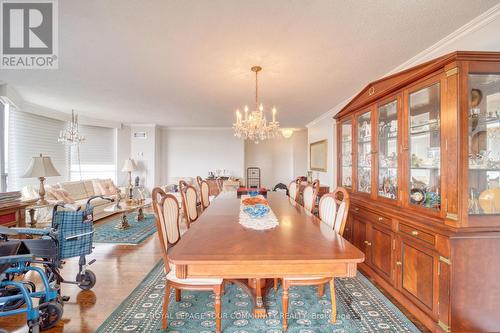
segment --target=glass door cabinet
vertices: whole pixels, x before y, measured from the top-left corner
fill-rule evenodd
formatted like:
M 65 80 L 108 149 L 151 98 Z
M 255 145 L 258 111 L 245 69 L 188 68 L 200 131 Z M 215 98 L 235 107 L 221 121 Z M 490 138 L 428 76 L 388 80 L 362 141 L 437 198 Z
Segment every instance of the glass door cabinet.
M 408 196 L 411 204 L 420 206 L 434 210 L 440 210 L 441 199 L 440 190 L 441 186 L 440 181 L 440 172 L 441 146 L 440 137 L 441 133 L 440 128 L 440 83 L 435 83 L 429 86 L 410 93 L 408 99 L 408 121 L 409 125 L 408 136 L 409 156 L 408 160 L 409 174 L 408 180 L 409 184 L 409 189 Z
M 396 200 L 398 196 L 398 126 L 398 102 L 395 100 L 378 107 L 377 114 L 378 142 L 378 180 L 377 193 L 379 197 Z
M 336 114 L 338 166 L 337 184 L 344 186 L 349 193 L 350 205 L 344 237 L 365 254 L 365 261 L 357 267 L 376 281 L 384 281 L 383 288 L 398 298 L 408 311 L 420 320 L 433 332 L 500 332 L 500 297 L 491 297 L 493 290 L 497 290 L 500 268 L 492 264 L 500 261 L 500 52 L 467 52 L 457 51 L 370 83 Z
M 341 167 L 341 182 L 342 186 L 348 188 L 352 188 L 352 125 L 352 120 L 347 120 L 341 124 L 340 137 L 341 146 L 340 147 L 340 155 L 341 159 L 340 163 Z
M 469 80 L 468 147 L 468 214 L 473 215 L 485 215 L 500 214 L 500 89 L 500 74 L 469 74 Z
M 357 178 L 357 190 L 358 192 L 370 194 L 371 190 L 372 148 L 371 150 L 372 138 L 371 112 L 369 111 L 358 116 L 357 121 Z

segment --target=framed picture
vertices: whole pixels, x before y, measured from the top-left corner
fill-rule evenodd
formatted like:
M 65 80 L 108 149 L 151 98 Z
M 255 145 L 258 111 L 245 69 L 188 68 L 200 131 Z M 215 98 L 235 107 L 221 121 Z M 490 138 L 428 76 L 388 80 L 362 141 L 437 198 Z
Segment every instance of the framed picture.
M 310 170 L 327 172 L 327 160 L 328 140 L 321 140 L 323 141 L 318 141 L 310 144 Z

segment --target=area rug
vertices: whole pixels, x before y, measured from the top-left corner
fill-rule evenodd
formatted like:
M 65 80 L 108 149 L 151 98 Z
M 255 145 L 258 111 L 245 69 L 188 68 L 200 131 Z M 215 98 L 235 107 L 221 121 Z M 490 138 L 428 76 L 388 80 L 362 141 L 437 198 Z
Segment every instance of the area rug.
M 388 332 L 420 332 L 377 288 L 362 275 L 359 272 L 356 278 L 337 278 L 335 282 L 337 299 L 337 323 L 329 324 L 331 306 L 328 287 L 324 297 L 319 299 L 316 287 L 292 287 L 289 293 L 289 308 L 291 317 L 287 333 L 321 333 Z M 164 265 L 160 262 L 97 330 L 102 333 L 131 332 L 161 332 L 161 310 L 165 284 Z M 222 332 L 241 333 L 275 333 L 282 332 L 281 311 L 281 289 L 276 293 L 271 289 L 266 298 L 266 306 L 268 310 L 268 317 L 264 319 L 254 319 L 251 314 L 252 309 L 250 297 L 237 286 L 226 284 L 226 294 L 222 298 Z M 210 292 L 196 292 L 182 291 L 182 301 L 176 302 L 172 292 L 169 310 L 169 326 L 167 332 L 192 333 L 215 332 L 214 307 L 214 295 Z
M 95 230 L 93 239 L 95 243 L 135 244 L 134 245 L 139 244 L 156 232 L 155 218 L 154 214 L 145 214 L 145 220 L 138 222 L 136 220 L 137 213 L 132 213 L 127 215 L 130 228 L 125 230 L 119 230 L 114 227 L 119 224 L 122 216 L 118 213 L 114 219 L 103 222 L 97 222 L 94 226 L 94 230 Z

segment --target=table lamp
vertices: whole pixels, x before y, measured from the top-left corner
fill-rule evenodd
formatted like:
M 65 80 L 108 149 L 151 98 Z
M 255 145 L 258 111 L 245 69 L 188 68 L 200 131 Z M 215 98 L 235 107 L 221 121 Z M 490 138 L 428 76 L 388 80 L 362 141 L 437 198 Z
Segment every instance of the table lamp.
M 27 169 L 24 174 L 21 178 L 38 178 L 40 181 L 39 195 L 39 199 L 37 202 L 38 205 L 44 205 L 48 203 L 44 198 L 46 193 L 45 191 L 44 184 L 46 177 L 60 176 L 59 172 L 55 168 L 49 156 L 44 156 L 40 155 L 41 156 L 33 157 Z
M 132 172 L 137 170 L 137 167 L 134 160 L 131 158 L 130 158 L 126 160 L 122 168 L 122 172 L 128 172 L 129 174 L 129 199 L 132 199 Z

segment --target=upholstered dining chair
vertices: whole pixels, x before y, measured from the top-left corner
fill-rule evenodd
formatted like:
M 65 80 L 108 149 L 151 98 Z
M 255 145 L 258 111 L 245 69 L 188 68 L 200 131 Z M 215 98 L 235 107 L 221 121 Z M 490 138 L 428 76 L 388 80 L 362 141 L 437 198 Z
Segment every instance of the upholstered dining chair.
M 343 234 L 347 218 L 349 207 L 349 193 L 343 188 L 339 187 L 332 193 L 324 195 L 320 201 L 319 214 L 322 221 L 335 229 L 335 231 L 341 235 Z M 329 283 L 330 287 L 331 301 L 332 307 L 331 322 L 336 323 L 336 304 L 334 278 L 332 277 L 318 277 L 296 278 L 288 278 L 286 277 L 282 279 L 283 295 L 282 294 L 283 313 L 283 327 L 285 332 L 287 330 L 288 322 L 288 291 L 291 286 L 318 286 L 318 292 L 320 297 L 323 297 L 324 293 L 324 284 Z
M 196 189 L 192 186 L 186 184 L 186 185 L 182 186 L 181 189 L 182 207 L 183 205 L 184 216 L 186 220 L 187 226 L 189 228 L 191 224 L 197 220 L 199 216 L 198 205 L 197 206 L 198 200 L 197 193 Z
M 289 197 L 295 201 L 297 201 L 298 197 L 298 188 L 297 181 L 295 180 L 289 183 L 288 189 Z
M 319 186 L 308 185 L 304 187 L 303 194 L 303 206 L 305 210 L 311 213 L 314 213 L 314 211 L 316 204 L 316 198 L 319 190 Z
M 205 210 L 210 204 L 209 185 L 207 181 L 203 180 L 202 179 L 199 183 L 200 192 L 201 200 L 201 206 L 202 210 Z
M 153 206 L 156 218 L 156 223 L 158 235 L 160 242 L 162 255 L 166 276 L 166 282 L 162 313 L 162 329 L 166 331 L 168 324 L 168 309 L 171 289 L 175 288 L 175 299 L 178 303 L 181 299 L 181 290 L 213 291 L 215 295 L 215 306 L 216 332 L 221 333 L 221 296 L 223 289 L 223 278 L 196 278 L 180 279 L 176 277 L 175 266 L 171 267 L 168 260 L 168 248 L 175 246 L 181 238 L 179 223 L 179 215 L 178 202 L 175 196 L 167 193 L 158 187 L 153 189 L 152 196 Z

